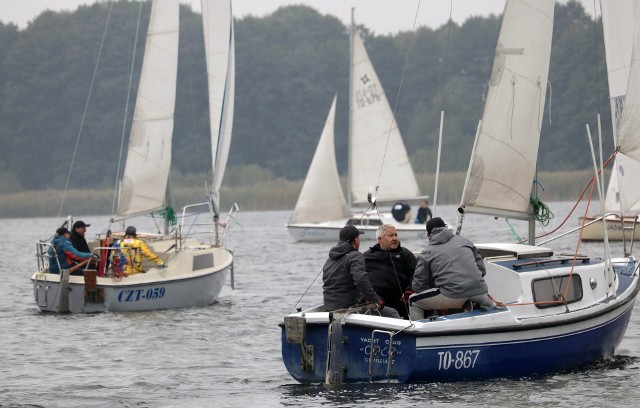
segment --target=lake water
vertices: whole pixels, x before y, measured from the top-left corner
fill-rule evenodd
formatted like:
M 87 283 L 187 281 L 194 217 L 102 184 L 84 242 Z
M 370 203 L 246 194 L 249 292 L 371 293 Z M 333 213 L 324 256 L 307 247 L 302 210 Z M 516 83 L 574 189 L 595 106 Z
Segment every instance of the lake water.
M 321 302 L 321 268 L 332 243 L 296 244 L 284 228 L 290 212 L 240 212 L 227 238 L 228 247 L 235 252 L 235 291 L 226 284 L 218 303 L 204 308 L 121 314 L 69 315 L 42 314 L 35 305 L 30 278 L 36 266 L 35 241 L 49 236 L 61 222 L 57 219 L 0 219 L 0 275 L 4 280 L 0 288 L 0 407 L 220 407 L 337 406 L 344 407 L 382 405 L 392 407 L 429 406 L 552 407 L 601 406 L 636 407 L 640 398 L 640 311 L 637 303 L 626 335 L 614 358 L 588 370 L 535 378 L 471 382 L 397 385 L 373 384 L 337 386 L 302 386 L 290 377 L 281 360 L 279 323 L 296 305 L 305 308 Z M 506 222 L 488 217 L 468 216 L 462 233 L 476 242 L 512 241 Z M 83 217 L 84 222 L 91 223 L 88 234 L 100 232 L 109 217 Z M 551 203 L 556 216 L 551 225 L 558 225 L 573 203 Z M 548 245 L 566 251 L 575 251 L 576 238 L 572 236 Z M 602 244 L 591 243 L 580 246 L 580 253 L 603 256 Z M 442 205 L 437 214 L 454 223 L 455 207 Z M 425 242 L 406 242 L 402 244 L 414 251 L 421 250 Z M 513 223 L 519 233 L 525 235 L 526 229 L 522 223 Z M 613 254 L 621 255 L 621 244 L 613 244 Z M 566 223 L 570 227 L 577 226 L 577 214 Z

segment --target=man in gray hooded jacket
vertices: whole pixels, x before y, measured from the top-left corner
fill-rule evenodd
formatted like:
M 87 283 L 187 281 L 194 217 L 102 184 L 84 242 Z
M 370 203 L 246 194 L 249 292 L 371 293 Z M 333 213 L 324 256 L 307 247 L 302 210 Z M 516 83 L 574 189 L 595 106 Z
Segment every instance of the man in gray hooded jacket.
M 340 230 L 338 245 L 331 248 L 328 258 L 323 268 L 323 288 L 324 308 L 328 311 L 350 308 L 364 301 L 378 304 L 380 316 L 400 318 L 397 311 L 392 308 L 384 308 L 384 302 L 371 286 L 365 267 L 364 257 L 359 251 L 360 240 L 359 236 L 362 232 L 352 225 L 347 225 Z
M 488 296 L 488 287 L 483 278 L 486 273 L 485 267 L 481 256 L 472 242 L 464 237 L 455 234 L 449 229 L 441 218 L 437 217 L 430 220 L 427 224 L 427 232 L 429 239 L 429 246 L 419 255 L 412 283 L 412 289 L 415 293 L 409 297 L 411 320 L 424 319 L 424 310 L 455 309 L 460 309 L 467 300 L 486 307 L 493 306 L 493 302 Z

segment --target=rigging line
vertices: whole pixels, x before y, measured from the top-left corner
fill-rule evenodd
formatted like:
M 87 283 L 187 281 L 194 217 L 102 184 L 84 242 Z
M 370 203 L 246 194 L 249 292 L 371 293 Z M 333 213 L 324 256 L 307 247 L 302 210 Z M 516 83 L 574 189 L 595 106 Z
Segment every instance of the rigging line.
M 581 194 L 576 201 L 574 205 L 565 218 L 556 228 L 549 232 L 535 237 L 537 239 L 545 237 L 554 233 L 560 229 L 569 219 L 578 206 L 587 190 L 588 190 L 589 186 L 596 181 L 594 175 L 586 185 Z M 598 173 L 599 174 L 605 169 L 616 154 L 617 154 L 617 150 L 615 150 L 605 162 L 601 168 Z
M 320 272 L 319 272 L 309 286 L 305 291 L 300 298 L 293 307 L 294 311 L 300 302 L 308 292 L 323 271 L 323 268 L 321 268 Z
M 448 25 L 447 38 L 445 52 L 445 56 L 443 72 L 442 101 L 442 106 L 441 110 L 444 111 L 446 103 L 446 84 L 447 74 L 448 58 L 448 54 L 450 42 L 450 37 L 452 22 L 452 16 L 453 0 L 450 0 L 450 9 Z
M 131 95 L 133 75 L 137 45 L 139 33 L 141 17 L 141 13 L 143 4 L 144 3 L 140 2 L 136 30 L 135 34 L 132 58 L 129 81 L 123 121 L 121 140 L 118 159 L 117 173 L 115 179 L 114 191 L 112 209 L 112 214 L 115 214 L 118 194 L 118 183 L 120 179 L 120 174 L 122 163 L 122 159 L 124 147 L 125 134 L 129 108 L 129 103 Z
M 378 178 L 378 185 L 379 187 L 382 174 L 385 160 L 389 144 L 391 133 L 395 121 L 396 112 L 399 101 L 400 93 L 401 95 L 402 86 L 411 49 L 415 40 L 415 29 L 419 12 L 421 0 L 418 0 L 418 3 L 413 23 L 411 40 L 409 44 L 405 58 L 401 77 L 399 86 L 394 105 L 392 117 L 388 133 L 387 134 L 387 139 Z
M 76 157 L 88 109 L 89 103 L 91 99 L 93 89 L 95 82 L 105 40 L 108 29 L 113 8 L 113 1 L 110 5 L 105 26 L 102 37 L 94 70 L 91 81 L 90 86 L 81 121 L 73 153 L 71 160 L 67 177 L 58 213 L 58 217 L 60 218 L 64 203 Z

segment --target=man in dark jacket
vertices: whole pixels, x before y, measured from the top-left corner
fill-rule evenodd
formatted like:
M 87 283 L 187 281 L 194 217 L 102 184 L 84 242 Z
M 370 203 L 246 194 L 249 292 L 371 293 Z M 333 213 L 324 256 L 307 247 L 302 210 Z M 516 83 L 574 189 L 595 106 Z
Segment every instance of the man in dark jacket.
M 416 266 L 416 258 L 410 250 L 401 247 L 396 228 L 392 225 L 386 224 L 379 227 L 376 232 L 377 243 L 364 253 L 366 269 L 373 288 L 382 298 L 386 307 L 391 307 L 397 310 L 401 317 L 408 318 L 408 310 L 403 300 L 403 295 L 408 291 L 407 296 L 409 295 Z
M 90 224 L 86 224 L 80 220 L 75 222 L 74 222 L 70 238 L 71 242 L 75 249 L 81 252 L 91 252 L 85 238 L 86 228 L 90 226 Z
M 340 230 L 338 245 L 331 248 L 328 258 L 323 268 L 323 290 L 324 308 L 328 311 L 351 308 L 364 300 L 379 305 L 379 311 L 382 316 L 399 318 L 397 311 L 392 308 L 385 308 L 383 301 L 373 289 L 366 272 L 364 258 L 359 251 L 360 240 L 359 236 L 362 232 L 352 225 L 347 225 Z
M 419 255 L 412 283 L 412 288 L 415 293 L 409 298 L 411 319 L 416 320 L 424 318 L 424 310 L 445 309 L 451 308 L 456 309 L 461 308 L 468 299 L 482 306 L 490 307 L 494 304 L 488 296 L 488 287 L 483 278 L 486 272 L 483 260 L 473 243 L 469 240 L 459 235 L 454 235 L 441 218 L 437 217 L 427 221 L 428 247 Z

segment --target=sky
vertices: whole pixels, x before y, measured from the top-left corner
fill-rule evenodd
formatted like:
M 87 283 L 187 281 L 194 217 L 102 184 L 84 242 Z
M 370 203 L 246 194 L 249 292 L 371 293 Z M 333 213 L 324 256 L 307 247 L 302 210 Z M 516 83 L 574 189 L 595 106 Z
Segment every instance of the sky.
M 346 24 L 350 21 L 351 8 L 355 8 L 355 18 L 357 23 L 367 26 L 377 34 L 389 34 L 413 29 L 415 20 L 416 27 L 425 26 L 436 28 L 446 23 L 450 15 L 455 22 L 461 23 L 471 16 L 483 16 L 502 13 L 505 0 L 233 0 L 233 14 L 238 18 L 250 15 L 261 17 L 271 13 L 281 6 L 300 4 L 311 6 L 321 13 L 334 15 Z M 4 23 L 13 23 L 23 28 L 38 15 L 45 10 L 58 11 L 62 10 L 73 11 L 80 5 L 93 3 L 107 0 L 0 0 L 0 20 Z M 194 11 L 200 11 L 200 0 L 179 0 L 184 4 L 191 4 Z M 580 0 L 592 16 L 595 0 Z M 569 0 L 560 0 L 564 3 Z

